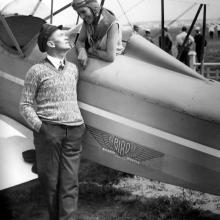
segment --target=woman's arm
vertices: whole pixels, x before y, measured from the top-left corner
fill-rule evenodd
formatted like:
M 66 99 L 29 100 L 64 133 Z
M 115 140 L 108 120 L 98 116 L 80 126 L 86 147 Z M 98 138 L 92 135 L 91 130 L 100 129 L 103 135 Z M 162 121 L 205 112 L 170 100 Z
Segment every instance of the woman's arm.
M 85 69 L 88 63 L 88 57 L 87 52 L 85 48 L 86 34 L 86 29 L 84 24 L 83 24 L 81 29 L 80 32 L 79 36 L 76 43 L 76 47 L 78 54 L 78 60 L 81 65 L 83 68 L 84 69 Z
M 79 36 L 76 43 L 76 47 L 79 53 L 79 49 L 84 48 L 85 50 L 85 43 L 87 35 L 86 34 L 86 28 L 84 24 L 83 22 L 83 24 L 80 31 Z
M 107 33 L 107 43 L 106 50 L 101 50 L 94 48 L 90 48 L 88 51 L 89 55 L 96 57 L 109 62 L 113 62 L 116 56 L 116 52 L 118 39 L 119 33 L 119 28 L 117 23 L 114 23 L 110 28 Z
M 83 24 L 80 31 L 77 41 L 76 40 L 76 45 L 75 45 L 78 55 L 77 59 L 78 59 L 80 65 L 84 68 L 87 66 L 88 61 L 88 57 L 85 47 L 85 41 L 87 36 L 86 35 L 86 29 L 84 24 Z M 68 30 L 64 33 L 71 39 L 73 36 L 74 33 L 75 35 L 75 28 L 72 28 Z

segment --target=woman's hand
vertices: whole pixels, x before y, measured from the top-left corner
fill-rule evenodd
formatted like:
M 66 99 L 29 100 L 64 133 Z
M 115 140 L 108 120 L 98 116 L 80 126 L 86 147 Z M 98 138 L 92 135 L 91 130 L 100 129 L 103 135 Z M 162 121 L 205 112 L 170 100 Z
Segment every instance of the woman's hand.
M 88 56 L 86 51 L 85 48 L 80 48 L 78 52 L 78 60 L 83 69 L 85 69 L 88 63 Z
M 97 53 L 98 53 L 96 48 L 94 47 L 90 47 L 88 50 L 88 55 L 91 57 L 97 57 Z

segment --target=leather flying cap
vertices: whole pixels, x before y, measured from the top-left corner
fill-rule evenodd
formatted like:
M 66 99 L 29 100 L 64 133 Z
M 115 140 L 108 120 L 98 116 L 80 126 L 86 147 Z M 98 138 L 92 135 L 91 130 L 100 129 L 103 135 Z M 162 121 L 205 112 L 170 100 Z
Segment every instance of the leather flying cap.
M 98 4 L 99 3 L 95 0 L 73 0 L 72 5 L 73 9 L 77 11 L 78 9 L 82 7 L 86 7 L 92 3 L 94 3 Z
M 44 23 L 41 28 L 38 38 L 38 46 L 41 52 L 46 52 L 48 38 L 50 37 L 52 33 L 58 29 L 62 30 L 63 26 L 62 25 L 56 26 L 45 23 Z

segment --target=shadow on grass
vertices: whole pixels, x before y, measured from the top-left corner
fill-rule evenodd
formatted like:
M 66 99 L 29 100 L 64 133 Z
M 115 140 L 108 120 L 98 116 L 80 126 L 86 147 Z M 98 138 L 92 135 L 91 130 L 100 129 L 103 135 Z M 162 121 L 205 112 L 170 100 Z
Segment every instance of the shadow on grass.
M 88 161 L 83 160 L 81 164 L 80 175 L 79 211 L 78 209 L 79 220 L 160 220 L 179 220 L 177 219 L 186 220 L 214 220 L 220 219 L 219 215 L 214 214 L 209 211 L 204 211 L 194 208 L 190 202 L 176 197 L 170 197 L 148 198 L 140 196 L 135 196 L 122 188 L 115 188 L 113 184 L 117 184 L 121 178 L 128 176 L 127 174 L 110 169 Z M 45 220 L 48 218 L 46 210 L 46 204 L 38 181 L 36 180 L 7 190 L 0 192 L 1 200 L 1 208 L 0 219 L 7 220 Z

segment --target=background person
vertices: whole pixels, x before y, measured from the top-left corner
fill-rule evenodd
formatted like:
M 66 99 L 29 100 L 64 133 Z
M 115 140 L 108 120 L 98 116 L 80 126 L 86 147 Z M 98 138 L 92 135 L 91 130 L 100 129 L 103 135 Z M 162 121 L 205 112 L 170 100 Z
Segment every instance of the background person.
M 182 27 L 182 29 L 181 29 L 181 33 L 176 36 L 176 43 L 177 43 L 178 57 L 179 57 L 179 55 L 180 55 L 180 61 L 189 66 L 189 57 L 188 54 L 194 42 L 194 38 L 190 34 L 188 40 L 185 45 L 184 48 L 182 49 L 182 53 L 181 53 L 181 49 L 184 42 L 184 41 L 187 35 L 187 28 L 184 26 Z M 180 53 L 182 54 L 180 55 Z
M 77 91 L 78 71 L 76 66 L 65 59 L 65 55 L 70 48 L 69 40 L 62 29 L 62 25 L 57 27 L 49 24 L 44 24 L 41 29 L 38 39 L 38 45 L 41 52 L 47 52 L 47 58 L 31 67 L 28 71 L 25 80 L 20 103 L 20 111 L 25 120 L 27 121 L 33 130 L 34 138 L 34 143 L 36 151 L 37 171 L 48 205 L 50 220 L 71 220 L 75 219 L 75 212 L 77 208 L 78 192 L 78 171 L 80 159 L 80 155 L 82 150 L 81 139 L 85 130 L 85 126 L 80 111 L 77 101 Z M 33 103 L 36 102 L 36 111 Z
M 134 26 L 133 24 L 133 30 L 135 34 L 139 34 L 140 28 L 139 26 L 135 24 Z
M 219 40 L 220 38 L 220 23 L 218 23 L 216 27 L 217 27 L 217 34 Z
M 210 39 L 214 39 L 215 25 L 213 24 L 211 24 L 209 28 L 209 35 Z
M 195 48 L 196 52 L 197 62 L 201 63 L 202 59 L 202 54 L 203 44 L 202 46 L 203 41 L 203 37 L 200 31 L 200 27 L 196 27 L 195 30 L 194 41 L 195 39 Z M 207 42 L 205 39 L 205 44 L 204 46 L 208 45 L 207 44 Z
M 154 44 L 154 42 L 151 36 L 151 30 L 149 28 L 145 28 L 144 31 L 144 38 Z
M 82 66 L 85 68 L 88 62 L 88 54 L 91 56 L 110 62 L 113 62 L 117 54 L 121 53 L 123 49 L 122 42 L 122 36 L 119 23 L 116 18 L 114 14 L 110 11 L 104 8 L 101 8 L 96 0 L 75 0 L 72 2 L 72 6 L 83 20 L 83 24 L 80 32 L 76 46 L 78 53 L 78 59 Z
M 172 38 L 169 32 L 168 33 L 168 28 L 166 27 L 164 27 L 164 48 L 162 48 L 162 44 L 161 39 L 163 37 L 159 36 L 159 47 L 163 49 L 165 51 L 171 55 L 172 55 L 172 44 L 173 46 Z

